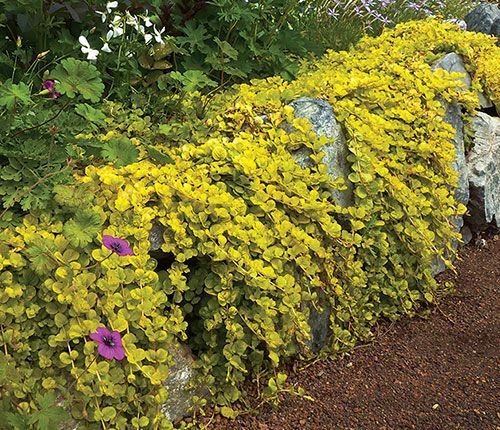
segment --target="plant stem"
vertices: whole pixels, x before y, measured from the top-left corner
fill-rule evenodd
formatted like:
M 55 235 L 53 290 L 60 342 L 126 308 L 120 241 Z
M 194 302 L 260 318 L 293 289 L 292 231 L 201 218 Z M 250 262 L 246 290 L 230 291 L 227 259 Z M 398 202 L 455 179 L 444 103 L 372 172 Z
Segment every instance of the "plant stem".
M 71 165 L 71 161 L 68 161 L 66 166 L 62 169 L 58 171 L 48 173 L 39 179 L 32 185 L 23 193 L 21 193 L 21 197 L 17 198 L 21 198 L 25 196 L 31 192 L 35 188 L 39 185 L 44 182 L 51 177 L 63 172 L 68 169 Z M 8 211 L 9 207 L 6 207 L 0 214 L 0 218 L 1 220 L 7 211 Z
M 42 126 L 52 121 L 57 118 L 68 105 L 69 105 L 70 101 L 68 99 L 65 103 L 54 116 L 46 120 L 41 123 L 34 126 L 19 130 L 10 137 L 14 137 L 24 132 L 33 130 Z

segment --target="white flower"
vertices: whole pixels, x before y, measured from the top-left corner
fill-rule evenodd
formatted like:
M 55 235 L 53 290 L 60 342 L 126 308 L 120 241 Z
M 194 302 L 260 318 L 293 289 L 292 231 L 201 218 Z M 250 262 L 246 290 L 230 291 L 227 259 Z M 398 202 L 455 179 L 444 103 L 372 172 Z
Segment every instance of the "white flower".
M 161 44 L 165 43 L 163 41 L 162 34 L 165 30 L 165 28 L 162 28 L 159 32 L 156 28 L 156 26 L 153 27 L 154 33 L 154 37 L 157 43 L 161 43 Z
M 112 52 L 110 48 L 108 43 L 106 41 L 101 49 L 101 51 L 108 52 L 106 53 L 110 53 Z
M 122 19 L 122 17 L 118 15 L 114 15 L 112 22 L 108 25 L 111 30 L 109 30 L 106 35 L 106 38 L 108 41 L 115 37 L 118 37 L 124 34 L 124 27 Z
M 153 24 L 150 19 L 149 17 L 144 17 L 144 24 L 146 27 L 150 27 L 154 25 Z
M 107 18 L 107 14 L 103 12 L 97 11 L 96 10 L 96 14 L 101 15 L 101 19 L 103 23 L 105 22 Z
M 107 3 L 106 8 L 108 13 L 111 13 L 112 9 L 118 7 L 118 1 L 112 1 Z
M 99 53 L 99 51 L 91 48 L 90 47 L 89 43 L 85 36 L 81 35 L 78 40 L 81 45 L 82 45 L 81 49 L 82 53 L 86 54 L 88 60 L 96 60 Z
M 138 20 L 136 16 L 132 16 L 127 10 L 126 14 L 127 18 L 127 24 L 132 26 L 137 32 L 139 29 L 139 25 Z
M 118 37 L 124 34 L 124 30 L 122 26 L 116 26 L 118 27 L 113 27 L 113 37 Z
M 115 19 L 112 24 L 111 23 L 109 27 L 112 29 L 106 34 L 107 40 L 110 40 L 111 38 L 118 37 L 124 34 L 124 29 L 123 24 L 119 19 L 118 22 Z
M 144 34 L 145 43 L 147 44 L 153 39 L 153 35 L 152 35 L 148 33 Z

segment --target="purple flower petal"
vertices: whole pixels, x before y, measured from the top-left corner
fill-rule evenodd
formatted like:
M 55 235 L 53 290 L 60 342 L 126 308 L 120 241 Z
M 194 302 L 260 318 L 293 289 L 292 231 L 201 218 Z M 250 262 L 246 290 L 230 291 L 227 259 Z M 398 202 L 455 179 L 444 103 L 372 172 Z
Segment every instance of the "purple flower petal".
M 100 327 L 98 328 L 97 328 L 96 332 L 91 334 L 90 335 L 89 337 L 93 340 L 98 342 L 102 342 L 104 337 L 110 336 L 113 334 L 105 327 Z
M 120 333 L 117 331 L 110 332 L 106 327 L 99 327 L 96 331 L 88 336 L 93 340 L 99 343 L 97 353 L 108 360 L 112 359 L 121 360 L 125 357 L 125 350 L 124 350 Z
M 42 85 L 42 88 L 48 90 L 52 92 L 54 90 L 55 86 L 55 82 L 52 80 L 45 80 Z
M 123 359 L 125 356 L 125 351 L 123 347 L 119 347 L 114 349 L 114 358 L 119 361 L 123 360 Z
M 125 256 L 129 255 L 133 257 L 134 253 L 128 242 L 126 240 L 108 235 L 103 235 L 103 245 L 108 249 L 120 256 Z
M 110 333 L 110 336 L 116 347 L 122 348 L 122 341 L 120 333 L 117 331 L 112 331 L 114 332 Z
M 115 354 L 115 348 L 113 347 L 108 346 L 103 343 L 99 343 L 98 350 L 99 355 L 109 360 L 114 358 Z

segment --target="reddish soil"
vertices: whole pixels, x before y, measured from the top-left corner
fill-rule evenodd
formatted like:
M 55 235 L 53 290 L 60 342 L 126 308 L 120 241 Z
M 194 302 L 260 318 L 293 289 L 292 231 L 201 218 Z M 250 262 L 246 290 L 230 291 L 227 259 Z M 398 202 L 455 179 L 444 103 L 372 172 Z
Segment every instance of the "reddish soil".
M 393 324 L 385 323 L 380 325 L 374 342 L 355 349 L 352 354 L 341 359 L 318 362 L 290 375 L 288 381 L 295 386 L 302 386 L 315 402 L 288 395 L 284 396 L 278 408 L 266 406 L 252 414 L 241 415 L 235 422 L 216 415 L 205 428 L 212 430 L 317 430 L 401 430 L 405 429 L 428 430 L 500 430 L 500 380 L 499 376 L 500 352 L 500 236 L 489 238 L 485 246 L 471 245 L 462 250 L 462 260 L 457 264 L 458 274 L 444 273 L 441 280 L 453 280 L 457 291 L 441 300 L 440 306 L 433 306 L 427 318 L 402 319 Z

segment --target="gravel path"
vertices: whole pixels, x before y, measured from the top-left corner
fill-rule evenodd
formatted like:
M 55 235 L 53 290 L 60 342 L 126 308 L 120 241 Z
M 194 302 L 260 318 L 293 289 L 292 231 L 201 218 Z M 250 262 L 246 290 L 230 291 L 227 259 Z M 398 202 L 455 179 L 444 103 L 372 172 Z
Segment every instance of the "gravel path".
M 378 328 L 376 340 L 370 344 L 359 347 L 352 354 L 340 360 L 319 362 L 289 376 L 288 382 L 301 386 L 314 398 L 313 402 L 290 396 L 284 397 L 279 408 L 263 407 L 253 415 L 242 415 L 235 422 L 216 416 L 206 428 L 212 430 L 305 430 L 309 429 L 342 430 L 401 430 L 406 429 L 427 430 L 500 430 L 500 380 L 499 376 L 500 352 L 500 236 L 489 238 L 485 247 L 469 246 L 463 249 L 457 277 L 450 273 L 442 274 L 442 280 L 454 280 L 457 291 L 443 300 L 438 308 L 434 307 L 428 318 L 403 319 L 393 324 L 385 323 Z

